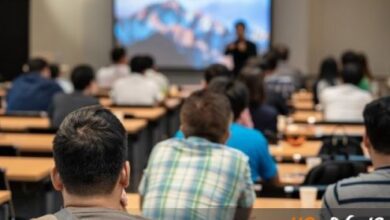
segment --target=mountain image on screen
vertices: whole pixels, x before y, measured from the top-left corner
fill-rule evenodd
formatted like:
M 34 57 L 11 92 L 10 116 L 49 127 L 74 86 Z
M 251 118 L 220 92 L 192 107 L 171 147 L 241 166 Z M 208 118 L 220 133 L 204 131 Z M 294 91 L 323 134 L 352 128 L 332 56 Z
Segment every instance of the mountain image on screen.
M 212 16 L 209 12 L 211 7 L 220 8 L 223 1 L 211 1 L 202 8 L 194 9 L 188 3 L 186 8 L 184 1 L 146 1 L 144 6 L 133 12 L 123 13 L 127 11 L 125 7 L 120 8 L 122 16 L 119 15 L 118 8 L 121 0 L 117 0 L 114 30 L 115 40 L 121 45 L 127 47 L 130 55 L 141 53 L 154 55 L 160 66 L 171 67 L 188 67 L 198 69 L 202 68 L 213 63 L 222 63 L 229 64 L 232 60 L 223 53 L 227 44 L 235 39 L 234 22 L 221 22 L 218 16 Z M 266 30 L 259 31 L 248 29 L 248 37 L 254 36 L 259 48 L 268 47 L 269 35 Z M 257 2 L 266 0 L 242 0 Z M 128 5 L 135 0 L 127 0 Z M 226 10 L 229 10 L 229 4 L 226 4 Z M 236 21 L 240 18 L 238 14 Z

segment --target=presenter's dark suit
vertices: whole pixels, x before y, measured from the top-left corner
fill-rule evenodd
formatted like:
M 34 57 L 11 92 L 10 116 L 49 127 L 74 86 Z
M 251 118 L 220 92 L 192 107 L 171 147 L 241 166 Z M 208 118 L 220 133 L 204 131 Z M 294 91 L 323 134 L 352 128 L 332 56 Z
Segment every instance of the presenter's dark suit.
M 233 43 L 234 45 L 235 43 L 235 49 L 233 49 L 233 50 L 228 47 L 226 48 L 225 53 L 227 55 L 231 55 L 233 56 L 234 64 L 234 72 L 235 76 L 237 76 L 246 63 L 249 58 L 257 56 L 257 48 L 255 44 L 251 42 L 246 40 L 245 42 L 246 44 L 246 49 L 247 50 L 243 51 L 238 50 L 238 45 L 239 41 L 238 40 Z

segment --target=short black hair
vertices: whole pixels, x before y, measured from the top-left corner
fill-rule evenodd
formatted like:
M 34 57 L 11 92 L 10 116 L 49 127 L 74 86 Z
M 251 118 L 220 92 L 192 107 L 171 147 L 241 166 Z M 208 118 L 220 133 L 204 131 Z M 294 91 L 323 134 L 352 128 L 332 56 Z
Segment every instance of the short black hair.
M 246 29 L 246 23 L 242 20 L 238 21 L 235 23 L 235 28 L 242 27 L 244 29 Z
M 187 138 L 192 136 L 204 138 L 212 142 L 219 143 L 228 130 L 231 116 L 231 111 L 230 104 L 226 96 L 205 90 L 201 90 L 192 94 L 184 103 L 180 114 L 180 118 L 182 126 L 182 131 Z
M 363 70 L 360 65 L 356 64 L 348 64 L 343 68 L 342 73 L 342 78 L 344 83 L 350 83 L 348 84 L 358 85 L 361 81 L 362 80 L 364 75 Z
M 233 75 L 231 71 L 224 65 L 220 64 L 213 64 L 206 68 L 206 69 L 204 73 L 204 79 L 207 84 L 209 84 L 214 78 L 219 77 L 225 77 L 230 79 Z
M 111 54 L 111 58 L 112 62 L 117 63 L 123 58 L 125 57 L 127 53 L 125 48 L 119 47 L 115 47 L 117 48 L 112 49 Z
M 54 139 L 54 149 L 53 153 L 56 167 L 67 192 L 74 195 L 82 196 L 105 195 L 110 194 L 113 190 L 118 179 L 122 168 L 127 159 L 127 138 L 125 129 L 119 120 L 108 110 L 100 106 L 89 106 L 75 111 L 69 114 L 62 123 Z
M 358 64 L 360 63 L 360 59 L 358 55 L 355 51 L 349 50 L 348 50 L 344 52 L 341 57 L 342 65 L 344 66 L 350 64 Z
M 256 67 L 251 67 L 247 66 L 249 67 L 244 67 L 241 71 L 238 77 L 238 79 L 246 85 L 248 89 L 250 98 L 250 105 L 255 105 L 257 106 L 263 104 L 265 100 L 266 96 L 265 88 L 264 83 L 264 74 L 263 74 L 261 69 Z
M 94 70 L 91 66 L 87 65 L 80 65 L 76 67 L 75 67 L 72 72 L 71 75 L 71 80 L 73 84 L 75 90 L 80 91 L 82 91 L 89 86 L 91 82 L 95 79 L 95 75 Z
M 55 79 L 59 77 L 60 73 L 60 68 L 58 64 L 50 64 L 49 69 L 50 67 L 51 79 Z
M 384 154 L 390 156 L 390 97 L 386 97 L 379 99 L 372 102 L 366 106 L 363 114 L 364 116 L 364 121 L 367 134 L 370 141 L 372 145 L 376 152 Z
M 145 56 L 139 55 L 135 55 L 130 61 L 130 65 L 132 72 L 136 73 L 140 73 L 143 74 L 147 69 L 148 71 L 149 67 L 150 64 L 148 60 Z
M 50 67 L 49 66 L 49 64 L 45 59 L 41 58 L 33 58 L 28 61 L 28 71 L 31 72 L 40 72 L 46 68 Z
M 271 50 L 265 54 L 262 58 L 260 66 L 262 70 L 267 71 L 272 71 L 276 69 L 278 62 L 278 54 L 275 50 Z
M 147 69 L 150 69 L 154 67 L 155 65 L 155 61 L 153 57 L 154 56 L 148 55 L 144 55 L 144 58 L 146 63 Z
M 289 58 L 290 52 L 289 48 L 285 45 L 281 44 L 277 44 L 279 45 L 274 46 L 274 51 L 275 49 L 278 54 L 278 59 L 283 61 L 287 61 Z
M 211 82 L 207 88 L 209 91 L 218 93 L 223 94 L 229 99 L 234 116 L 234 120 L 237 120 L 240 116 L 243 111 L 248 107 L 249 103 L 249 92 L 246 86 L 241 82 L 235 80 L 231 80 L 224 78 L 220 77 L 211 81 Z

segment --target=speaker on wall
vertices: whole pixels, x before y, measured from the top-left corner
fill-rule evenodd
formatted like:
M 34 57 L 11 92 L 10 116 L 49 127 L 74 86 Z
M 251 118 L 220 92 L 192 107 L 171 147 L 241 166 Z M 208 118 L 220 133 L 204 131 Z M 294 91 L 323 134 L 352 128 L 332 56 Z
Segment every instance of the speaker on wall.
M 29 49 L 29 0 L 0 0 L 0 80 L 2 81 L 11 80 L 18 76 L 22 72 L 22 68 L 28 59 Z

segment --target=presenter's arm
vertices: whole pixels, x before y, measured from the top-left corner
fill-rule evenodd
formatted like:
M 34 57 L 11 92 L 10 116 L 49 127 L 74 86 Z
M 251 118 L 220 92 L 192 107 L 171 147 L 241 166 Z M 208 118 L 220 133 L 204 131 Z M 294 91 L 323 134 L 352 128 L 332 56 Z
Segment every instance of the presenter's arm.
M 257 56 L 257 48 L 256 44 L 255 44 L 251 42 L 248 53 L 249 53 L 250 57 L 254 57 Z
M 235 43 L 232 43 L 228 45 L 225 50 L 225 55 L 228 55 L 233 54 L 236 49 L 236 47 Z

